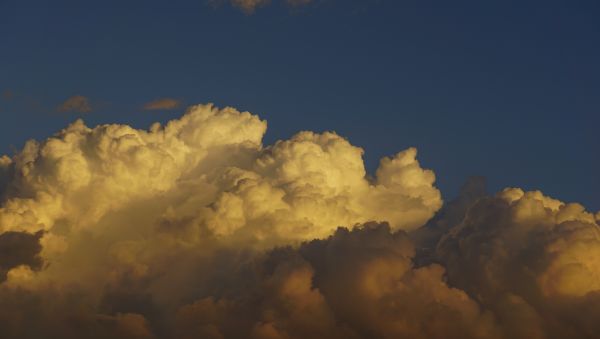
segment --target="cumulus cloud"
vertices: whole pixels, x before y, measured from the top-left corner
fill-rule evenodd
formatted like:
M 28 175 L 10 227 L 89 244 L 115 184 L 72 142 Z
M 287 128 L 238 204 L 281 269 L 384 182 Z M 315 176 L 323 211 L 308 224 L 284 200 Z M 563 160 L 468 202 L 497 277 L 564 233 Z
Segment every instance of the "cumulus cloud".
M 533 338 L 593 337 L 600 331 L 600 327 L 593 319 L 598 317 L 600 310 L 600 232 L 597 219 L 576 202 L 567 204 L 545 196 L 540 191 L 526 192 L 516 188 L 508 188 L 494 196 L 478 199 L 466 212 L 464 218 L 448 222 L 455 224 L 441 238 L 435 251 L 436 260 L 447 268 L 448 283 L 465 291 L 485 307 L 493 311 L 504 327 L 506 337 Z
M 68 113 L 66 112 L 75 113 L 88 113 L 92 111 L 92 107 L 87 97 L 80 95 L 74 95 L 76 96 L 69 97 L 55 109 L 59 112 Z
M 174 109 L 179 107 L 181 103 L 179 100 L 171 98 L 161 98 L 144 104 L 143 109 L 148 110 L 169 110 Z
M 361 149 L 333 132 L 317 133 L 304 131 L 268 146 L 261 143 L 268 124 L 252 113 L 206 105 L 191 106 L 181 118 L 143 130 L 117 124 L 88 127 L 80 119 L 44 141 L 29 141 L 14 157 L 0 156 L 0 325 L 6 338 L 240 338 L 480 338 L 593 336 L 599 330 L 593 318 L 600 315 L 600 250 L 597 217 L 575 204 L 566 204 L 534 192 L 508 189 L 492 197 L 486 195 L 482 178 L 471 179 L 457 199 L 443 206 L 433 171 L 420 167 L 415 147 L 382 159 L 373 177 L 366 174 Z

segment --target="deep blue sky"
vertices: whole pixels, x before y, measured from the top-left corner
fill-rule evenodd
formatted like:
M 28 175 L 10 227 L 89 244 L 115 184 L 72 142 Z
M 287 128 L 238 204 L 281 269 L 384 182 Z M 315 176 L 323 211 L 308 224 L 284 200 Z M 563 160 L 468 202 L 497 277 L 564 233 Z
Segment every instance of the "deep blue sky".
M 249 15 L 228 6 L 213 8 L 202 1 L 48 1 L 0 0 L 0 91 L 12 91 L 12 98 L 0 98 L 0 153 L 11 153 L 11 147 L 21 148 L 26 139 L 47 137 L 81 115 L 89 125 L 111 122 L 129 123 L 146 129 L 152 121 L 163 121 L 181 115 L 182 109 L 164 112 L 140 110 L 144 103 L 160 97 L 175 97 L 187 104 L 211 102 L 257 113 L 268 121 L 267 144 L 301 130 L 334 130 L 365 150 L 368 169 L 373 170 L 381 156 L 390 155 L 409 146 L 418 146 L 421 164 L 435 171 L 446 200 L 454 195 L 467 176 L 474 174 L 487 176 L 491 192 L 509 186 L 537 189 L 562 200 L 580 202 L 593 211 L 600 210 L 600 5 L 598 1 L 528 1 L 322 0 L 301 9 L 292 10 L 276 2 Z M 83 115 L 58 113 L 53 110 L 68 97 L 79 94 L 90 98 L 94 111 Z

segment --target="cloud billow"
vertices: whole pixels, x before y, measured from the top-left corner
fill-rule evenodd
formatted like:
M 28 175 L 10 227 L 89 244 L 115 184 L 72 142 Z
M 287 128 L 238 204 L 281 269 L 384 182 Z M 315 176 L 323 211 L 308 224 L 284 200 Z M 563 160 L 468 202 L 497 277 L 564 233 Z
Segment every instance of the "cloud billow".
M 231 108 L 200 105 L 190 107 L 181 118 L 143 130 L 116 124 L 88 127 L 80 119 L 44 141 L 29 141 L 17 155 L 0 157 L 0 269 L 4 271 L 0 286 L 0 325 L 6 338 L 241 338 L 552 338 L 592 336 L 600 330 L 594 318 L 600 315 L 600 248 L 598 217 L 577 204 L 567 204 L 536 193 L 513 188 L 488 197 L 480 179 L 473 179 L 458 199 L 443 206 L 433 171 L 421 167 L 414 147 L 382 159 L 373 179 L 366 174 L 361 149 L 334 132 L 317 133 L 304 131 L 268 146 L 261 143 L 268 124 L 257 116 Z

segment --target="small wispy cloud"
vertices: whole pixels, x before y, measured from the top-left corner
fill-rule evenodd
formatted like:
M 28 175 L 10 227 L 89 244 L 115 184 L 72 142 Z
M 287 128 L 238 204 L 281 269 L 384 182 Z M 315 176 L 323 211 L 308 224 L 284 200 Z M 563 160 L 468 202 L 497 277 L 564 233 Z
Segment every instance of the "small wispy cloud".
M 11 100 L 14 96 L 14 92 L 12 90 L 8 89 L 3 91 L 1 96 L 2 98 L 3 99 L 7 101 Z
M 216 6 L 220 5 L 224 3 L 228 3 L 232 6 L 241 10 L 246 14 L 253 14 L 258 8 L 267 6 L 273 2 L 270 0 L 207 0 L 210 5 Z M 315 0 L 278 0 L 288 6 L 293 7 L 298 7 L 302 6 L 307 5 L 313 2 Z
M 146 110 L 166 110 L 178 108 L 181 104 L 181 101 L 176 99 L 170 98 L 160 98 L 144 104 L 143 109 Z
M 92 107 L 87 97 L 80 95 L 77 95 L 70 97 L 57 107 L 56 111 L 63 113 L 88 113 L 92 111 Z
M 265 6 L 269 4 L 271 0 L 231 0 L 232 5 L 242 10 L 246 13 L 250 14 L 254 12 L 257 8 Z

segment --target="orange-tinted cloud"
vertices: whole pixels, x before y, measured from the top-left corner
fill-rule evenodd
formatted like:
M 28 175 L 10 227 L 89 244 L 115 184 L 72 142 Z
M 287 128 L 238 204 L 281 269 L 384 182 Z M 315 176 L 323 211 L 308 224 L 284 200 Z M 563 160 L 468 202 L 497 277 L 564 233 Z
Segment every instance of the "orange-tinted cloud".
M 68 113 L 66 112 L 73 113 L 88 113 L 92 111 L 92 107 L 87 97 L 80 95 L 76 95 L 71 97 L 70 97 L 57 107 L 56 110 L 59 112 Z
M 169 110 L 173 109 L 178 108 L 181 104 L 180 100 L 175 99 L 171 98 L 161 98 L 144 104 L 143 109 L 148 110 Z
M 270 3 L 270 0 L 230 0 L 231 4 L 236 7 L 241 9 L 242 10 L 246 13 L 250 14 L 254 12 L 257 8 L 264 6 Z
M 14 92 L 10 90 L 4 90 L 2 93 L 2 98 L 5 100 L 11 100 L 14 96 Z
M 209 3 L 215 5 L 219 5 L 223 3 L 228 3 L 237 8 L 241 10 L 247 14 L 252 14 L 258 9 L 267 6 L 273 2 L 270 0 L 209 0 Z M 297 7 L 304 6 L 310 4 L 314 0 L 280 0 L 286 5 L 292 7 Z

